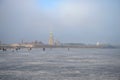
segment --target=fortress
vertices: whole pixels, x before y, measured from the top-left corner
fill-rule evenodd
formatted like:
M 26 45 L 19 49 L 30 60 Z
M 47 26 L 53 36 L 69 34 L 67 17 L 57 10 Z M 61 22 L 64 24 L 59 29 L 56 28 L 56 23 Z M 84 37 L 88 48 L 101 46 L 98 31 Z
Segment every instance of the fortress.
M 88 45 L 81 43 L 62 43 L 62 45 L 59 41 L 55 40 L 52 32 L 50 32 L 49 39 L 48 40 L 48 44 L 45 44 L 40 41 L 41 42 L 36 41 L 32 42 L 23 42 L 23 41 L 22 39 L 22 43 L 7 44 L 0 44 L 0 49 L 4 49 L 5 47 L 5 49 L 8 48 L 120 48 L 118 45 L 117 47 L 112 45 L 106 44 L 100 44 L 98 41 L 96 44 Z

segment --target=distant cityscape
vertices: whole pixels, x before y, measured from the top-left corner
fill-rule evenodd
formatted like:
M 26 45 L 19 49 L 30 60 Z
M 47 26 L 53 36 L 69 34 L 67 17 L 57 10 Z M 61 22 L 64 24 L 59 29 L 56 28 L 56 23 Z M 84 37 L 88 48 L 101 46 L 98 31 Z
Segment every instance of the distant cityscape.
M 103 44 L 99 42 L 94 43 L 96 44 L 91 44 L 87 45 L 89 44 L 79 43 L 62 43 L 58 40 L 55 40 L 52 32 L 50 32 L 48 43 L 46 44 L 41 41 L 37 41 L 37 40 L 30 42 L 24 42 L 22 39 L 20 43 L 7 44 L 3 44 L 0 40 L 0 49 L 5 48 L 45 48 L 43 47 L 48 48 L 120 48 L 120 46 L 118 46 L 107 44 Z

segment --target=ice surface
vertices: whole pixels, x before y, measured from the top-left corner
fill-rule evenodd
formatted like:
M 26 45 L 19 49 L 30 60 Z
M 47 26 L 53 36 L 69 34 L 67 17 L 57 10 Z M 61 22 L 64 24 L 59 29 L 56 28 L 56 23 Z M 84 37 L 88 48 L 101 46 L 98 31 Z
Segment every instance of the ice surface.
M 69 51 L 66 49 L 55 49 L 49 50 L 51 49 L 46 49 L 46 51 L 42 51 L 42 49 L 32 49 L 32 51 L 28 51 L 25 49 L 21 49 L 23 50 L 13 52 L 9 50 L 5 52 L 0 51 L 0 80 L 120 80 L 120 49 L 70 49 Z

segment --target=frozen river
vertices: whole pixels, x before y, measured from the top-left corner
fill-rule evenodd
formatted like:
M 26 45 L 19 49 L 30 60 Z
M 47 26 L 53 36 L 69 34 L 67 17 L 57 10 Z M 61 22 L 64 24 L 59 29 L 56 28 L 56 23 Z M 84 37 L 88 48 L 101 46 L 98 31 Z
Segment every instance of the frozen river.
M 30 51 L 23 49 L 19 51 L 12 52 L 11 50 L 5 51 L 7 52 L 0 51 L 0 80 L 120 80 L 120 49 L 90 49 L 82 48 L 80 49 L 70 49 L 68 52 L 68 49 L 46 49 L 46 51 L 42 51 L 42 49 L 33 49 Z

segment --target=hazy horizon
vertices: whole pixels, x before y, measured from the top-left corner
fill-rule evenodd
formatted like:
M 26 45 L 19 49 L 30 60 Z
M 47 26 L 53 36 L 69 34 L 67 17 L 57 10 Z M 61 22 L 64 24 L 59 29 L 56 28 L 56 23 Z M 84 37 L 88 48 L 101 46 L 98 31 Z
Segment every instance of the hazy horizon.
M 94 44 L 97 42 L 111 44 L 120 44 L 120 35 L 119 37 L 120 31 L 120 1 L 118 0 L 0 0 L 0 41 L 3 43 L 14 43 L 18 42 L 20 43 L 23 39 L 26 43 L 26 41 L 33 41 L 38 40 L 36 41 L 41 41 L 44 43 L 48 43 L 49 35 L 50 32 L 53 32 L 54 38 L 58 40 L 62 43 L 70 43 L 68 42 L 79 43 Z

